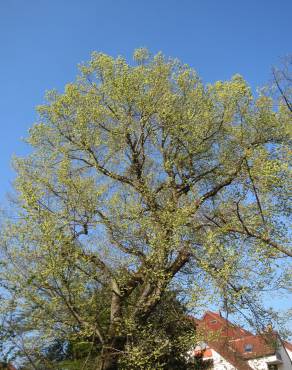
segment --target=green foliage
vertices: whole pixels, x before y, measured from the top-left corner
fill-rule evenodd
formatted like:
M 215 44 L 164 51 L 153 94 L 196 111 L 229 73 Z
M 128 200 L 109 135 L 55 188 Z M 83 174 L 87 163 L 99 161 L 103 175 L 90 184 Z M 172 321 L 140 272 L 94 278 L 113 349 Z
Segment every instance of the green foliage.
M 173 292 L 167 292 L 162 298 L 160 302 L 151 313 L 147 320 L 141 322 L 137 325 L 132 325 L 132 330 L 129 330 L 126 347 L 127 356 L 122 357 L 120 364 L 121 369 L 170 369 L 189 369 L 190 364 L 186 355 L 197 339 L 194 324 L 187 316 L 187 313 L 184 307 L 176 298 Z
M 276 287 L 283 279 L 277 272 L 278 259 L 282 270 L 286 269 L 283 256 L 292 255 L 287 238 L 287 221 L 290 214 L 289 197 L 289 146 L 291 134 L 291 116 L 287 105 L 280 101 L 276 108 L 267 95 L 253 96 L 250 88 L 241 76 L 236 75 L 230 80 L 204 85 L 192 68 L 165 57 L 160 53 L 152 57 L 147 50 L 139 49 L 134 54 L 135 64 L 130 66 L 123 57 L 114 58 L 101 53 L 93 53 L 91 60 L 80 67 L 80 75 L 76 82 L 68 84 L 63 93 L 52 91 L 47 94 L 47 103 L 38 107 L 39 119 L 31 129 L 27 141 L 32 146 L 32 154 L 14 161 L 17 177 L 15 183 L 17 202 L 14 219 L 4 222 L 2 234 L 2 253 L 5 263 L 1 267 L 1 280 L 5 295 L 1 309 L 3 317 L 3 331 L 14 351 L 23 356 L 42 358 L 44 349 L 56 339 L 69 343 L 88 342 L 101 351 L 101 369 L 115 369 L 118 361 L 131 366 L 143 355 L 147 360 L 163 364 L 170 351 L 168 341 L 179 344 L 174 353 L 185 350 L 188 336 L 175 340 L 164 327 L 149 325 L 149 320 L 167 289 L 174 286 L 185 292 L 184 302 L 196 309 L 203 297 L 214 304 L 218 303 L 229 311 L 243 310 L 265 320 L 270 318 L 259 307 L 260 295 L 263 289 Z M 136 341 L 126 342 L 133 331 L 141 340 L 142 346 Z M 143 342 L 152 349 L 148 354 Z
M 201 358 L 195 358 L 194 360 L 193 367 L 191 367 L 195 370 L 205 370 L 212 369 L 213 367 L 213 361 L 211 360 L 204 360 Z

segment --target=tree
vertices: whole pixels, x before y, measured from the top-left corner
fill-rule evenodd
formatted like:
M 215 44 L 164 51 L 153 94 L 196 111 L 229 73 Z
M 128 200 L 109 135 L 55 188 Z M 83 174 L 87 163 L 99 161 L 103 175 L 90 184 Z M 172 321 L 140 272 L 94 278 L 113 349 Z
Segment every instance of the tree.
M 128 333 L 126 348 L 127 355 L 120 362 L 119 367 L 123 369 L 135 369 L 139 368 L 148 369 L 158 368 L 177 369 L 188 369 L 192 366 L 186 354 L 194 344 L 195 338 L 195 327 L 193 321 L 187 315 L 186 309 L 177 299 L 174 292 L 166 292 L 143 326 L 132 328 L 132 332 Z M 100 357 L 100 351 L 93 348 L 92 343 L 78 340 L 71 342 L 56 339 L 53 343 L 43 350 L 42 356 L 35 356 L 35 362 L 38 369 L 66 369 L 78 370 L 83 368 L 90 369 L 95 369 Z M 26 370 L 31 369 L 30 364 L 28 363 L 24 367 Z
M 139 49 L 134 53 L 135 65 L 129 65 L 121 56 L 115 59 L 102 53 L 93 53 L 90 63 L 80 66 L 81 74 L 75 83 L 67 84 L 64 93 L 48 92 L 46 104 L 38 107 L 39 121 L 31 128 L 27 142 L 32 146 L 32 154 L 15 160 L 17 201 L 16 220 L 7 223 L 2 236 L 5 265 L 2 273 L 6 296 L 1 309 L 22 317 L 22 327 L 26 327 L 25 345 L 34 349 L 56 338 L 89 339 L 95 349 L 100 349 L 100 363 L 95 367 L 103 370 L 116 369 L 130 357 L 128 350 L 128 336 L 144 328 L 167 290 L 179 285 L 196 304 L 205 297 L 214 302 L 219 298 L 227 311 L 241 310 L 245 315 L 247 310 L 257 317 L 265 318 L 265 313 L 258 308 L 259 292 L 277 280 L 274 268 L 278 259 L 283 263 L 292 252 L 287 243 L 286 222 L 290 212 L 288 200 L 288 155 L 290 111 L 281 101 L 275 110 L 271 99 L 264 95 L 254 97 L 246 82 L 238 75 L 225 82 L 221 81 L 205 86 L 191 68 L 161 54 L 151 57 L 146 49 Z
M 288 55 L 287 57 L 283 59 L 283 62 L 281 67 L 279 68 L 273 67 L 272 71 L 273 73 L 273 82 L 280 97 L 286 105 L 289 111 L 292 113 L 292 59 L 292 55 Z
M 154 308 L 148 317 L 142 324 L 133 326 L 131 331 L 128 335 L 126 347 L 127 356 L 123 356 L 119 364 L 120 368 L 125 369 L 167 369 L 171 370 L 179 369 L 183 370 L 192 369 L 193 367 L 189 360 L 187 354 L 194 345 L 198 335 L 195 331 L 195 326 L 193 320 L 188 317 L 186 309 L 182 303 L 178 301 L 176 294 L 172 291 L 165 291 L 159 302 Z

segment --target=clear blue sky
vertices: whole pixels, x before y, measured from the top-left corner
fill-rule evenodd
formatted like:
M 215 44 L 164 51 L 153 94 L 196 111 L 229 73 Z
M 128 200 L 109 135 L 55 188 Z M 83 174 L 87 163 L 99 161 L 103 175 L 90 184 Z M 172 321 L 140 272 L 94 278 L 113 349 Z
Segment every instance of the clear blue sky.
M 292 22 L 292 0 L 127 0 L 0 0 L 0 120 L 1 125 L 0 166 L 1 181 L 0 200 L 9 188 L 13 174 L 10 167 L 10 159 L 13 153 L 22 154 L 26 149 L 19 138 L 26 136 L 29 127 L 35 119 L 34 107 L 42 102 L 45 90 L 53 88 L 62 89 L 65 83 L 73 80 L 77 72 L 77 64 L 88 59 L 93 50 L 101 51 L 114 55 L 122 54 L 130 58 L 134 48 L 145 46 L 154 52 L 161 51 L 170 56 L 177 57 L 195 68 L 206 82 L 228 78 L 235 73 L 241 73 L 254 88 L 268 81 L 271 66 L 279 61 L 279 57 L 286 55 L 291 50 Z
M 25 154 L 27 149 L 20 139 L 26 136 L 28 129 L 35 120 L 34 107 L 42 102 L 45 90 L 53 88 L 62 89 L 65 83 L 74 80 L 79 62 L 88 60 L 92 50 L 102 51 L 114 55 L 122 54 L 130 58 L 134 48 L 146 45 L 152 52 L 163 51 L 166 55 L 177 57 L 195 68 L 206 82 L 229 78 L 236 73 L 242 74 L 254 88 L 268 82 L 271 66 L 279 62 L 279 58 L 291 52 L 292 28 L 292 0 L 115 0 L 0 0 L 0 120 L 1 125 L 0 152 L 0 201 L 10 188 L 13 175 L 10 164 L 12 154 Z

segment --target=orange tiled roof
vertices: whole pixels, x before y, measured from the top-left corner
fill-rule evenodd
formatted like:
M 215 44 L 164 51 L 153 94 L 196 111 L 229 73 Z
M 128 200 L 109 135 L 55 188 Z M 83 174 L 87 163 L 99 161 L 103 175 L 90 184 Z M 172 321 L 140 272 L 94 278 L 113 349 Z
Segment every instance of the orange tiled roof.
M 255 335 L 239 326 L 233 324 L 219 314 L 209 311 L 207 311 L 201 320 L 197 319 L 193 320 L 196 326 L 204 332 L 205 331 L 209 347 L 213 349 L 239 370 L 249 370 L 251 369 L 246 360 L 264 356 L 273 355 L 276 351 L 276 345 L 278 341 L 278 334 L 274 332 Z M 285 348 L 292 350 L 292 344 L 285 342 Z M 204 358 L 210 357 L 210 350 L 207 349 Z M 246 351 L 246 346 L 251 345 L 251 351 Z
M 204 328 L 209 332 L 220 332 L 222 336 L 230 338 L 240 338 L 246 336 L 251 336 L 252 333 L 242 328 L 231 323 L 231 322 L 224 318 L 219 314 L 213 312 L 207 311 L 203 316 L 202 320 L 197 320 L 197 324 L 202 328 Z
M 226 346 L 225 340 L 221 341 L 220 340 L 212 342 L 209 345 L 226 360 L 238 370 L 252 370 L 252 369 L 246 361 L 237 353 L 233 351 L 230 347 Z
M 266 356 L 274 354 L 276 350 L 277 346 L 277 336 L 271 333 L 268 336 L 264 335 L 255 335 L 247 336 L 243 338 L 234 339 L 229 341 L 229 345 L 238 353 L 245 359 L 249 359 Z M 252 352 L 246 352 L 244 348 L 248 345 L 252 345 Z

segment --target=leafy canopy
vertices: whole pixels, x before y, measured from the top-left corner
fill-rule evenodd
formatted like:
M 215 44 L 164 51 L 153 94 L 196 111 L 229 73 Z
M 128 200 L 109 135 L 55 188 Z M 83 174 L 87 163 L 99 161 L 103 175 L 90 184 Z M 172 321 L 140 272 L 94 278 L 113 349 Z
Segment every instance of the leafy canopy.
M 239 74 L 230 80 L 204 85 L 194 70 L 176 60 L 166 58 L 160 53 L 152 57 L 146 49 L 138 49 L 134 54 L 135 64 L 128 64 L 123 57 L 114 58 L 101 53 L 93 53 L 90 61 L 80 67 L 80 74 L 76 82 L 66 85 L 64 93 L 52 91 L 47 94 L 47 103 L 38 107 L 39 121 L 31 128 L 27 142 L 32 146 L 32 154 L 14 161 L 17 174 L 15 185 L 18 200 L 17 221 L 8 222 L 3 234 L 3 251 L 5 262 L 2 274 L 7 296 L 2 310 L 11 313 L 6 325 L 20 322 L 28 348 L 37 348 L 55 338 L 87 339 L 102 350 L 110 346 L 126 356 L 125 339 L 133 329 L 145 324 L 166 290 L 175 286 L 183 292 L 186 301 L 196 307 L 206 298 L 213 303 L 222 301 L 226 310 L 248 310 L 258 317 L 265 317 L 258 305 L 259 292 L 268 286 L 272 287 L 280 277 L 274 268 L 278 258 L 292 254 L 289 248 L 286 227 L 290 209 L 288 198 L 289 166 L 288 162 L 291 115 L 286 105 L 281 103 L 276 108 L 268 95 L 253 96 L 250 88 Z

